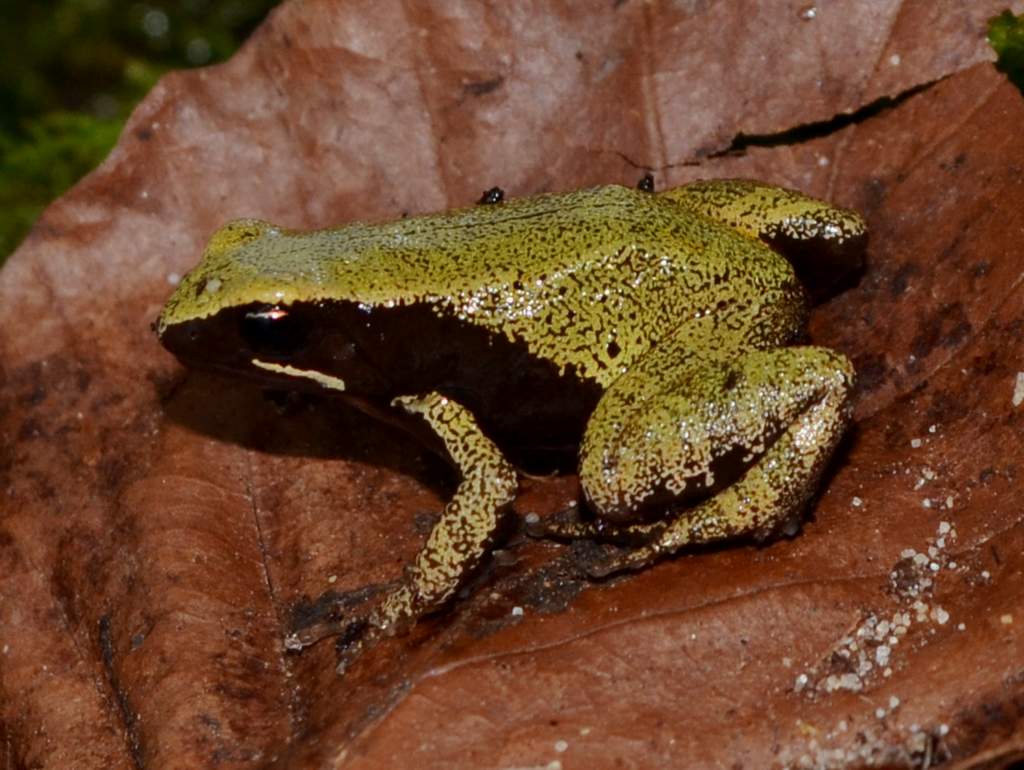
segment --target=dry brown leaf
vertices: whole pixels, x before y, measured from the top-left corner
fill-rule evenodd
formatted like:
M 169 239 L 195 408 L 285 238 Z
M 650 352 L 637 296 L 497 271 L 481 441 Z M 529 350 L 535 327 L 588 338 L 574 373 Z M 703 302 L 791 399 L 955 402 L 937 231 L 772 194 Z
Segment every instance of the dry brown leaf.
M 166 78 L 139 108 L 109 161 L 51 208 L 0 275 L 0 463 L 6 492 L 0 510 L 0 763 L 7 767 L 495 767 L 1002 767 L 1024 756 L 1024 514 L 1018 492 L 1024 457 L 1024 330 L 1021 97 L 988 63 L 983 24 L 1005 4 L 981 2 L 677 3 L 338 3 L 311 0 L 283 5 L 230 64 Z M 516 196 L 607 181 L 631 184 L 649 167 L 662 187 L 708 176 L 753 175 L 859 208 L 873 228 L 869 262 L 860 284 L 815 312 L 812 336 L 851 355 L 861 372 L 856 424 L 801 535 L 762 547 L 738 544 L 680 557 L 638 574 L 595 585 L 575 578 L 570 549 L 514 538 L 452 609 L 373 651 L 341 680 L 329 641 L 295 655 L 282 652 L 282 637 L 323 590 L 343 591 L 395 578 L 451 487 L 445 468 L 404 437 L 328 401 L 275 407 L 250 385 L 182 371 L 147 331 L 174 279 L 194 263 L 205 237 L 224 220 L 245 214 L 300 228 L 469 204 L 494 183 Z M 574 498 L 575 481 L 526 482 L 516 510 L 550 513 Z M 886 107 L 873 102 L 928 86 Z

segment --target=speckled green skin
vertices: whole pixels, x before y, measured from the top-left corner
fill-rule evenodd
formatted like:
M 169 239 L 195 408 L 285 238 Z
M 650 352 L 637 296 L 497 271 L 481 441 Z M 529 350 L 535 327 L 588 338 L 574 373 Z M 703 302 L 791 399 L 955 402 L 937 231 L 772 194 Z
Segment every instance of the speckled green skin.
M 581 486 L 598 523 L 550 524 L 541 533 L 569 537 L 641 535 L 644 545 L 608 563 L 590 565 L 594 575 L 641 566 L 684 545 L 744 534 L 767 535 L 801 512 L 846 424 L 853 369 L 843 356 L 823 348 L 791 346 L 804 334 L 806 297 L 788 260 L 758 239 L 825 246 L 824 255 L 864 239 L 864 224 L 858 215 L 789 191 L 752 182 L 718 181 L 698 183 L 656 194 L 615 186 L 517 200 L 383 224 L 357 224 L 301 234 L 249 219 L 231 223 L 213 235 L 202 260 L 169 300 L 156 326 L 163 341 L 185 360 L 251 371 L 365 399 L 373 393 L 356 392 L 342 363 L 328 371 L 310 368 L 299 349 L 280 362 L 250 353 L 228 363 L 175 330 L 202 329 L 237 308 L 272 306 L 277 313 L 298 304 L 351 303 L 369 317 L 393 308 L 418 307 L 528 350 L 528 355 L 603 393 L 587 423 L 578 455 Z M 371 616 L 370 635 L 392 632 L 442 604 L 485 551 L 497 525 L 497 511 L 514 496 L 514 475 L 497 448 L 458 402 L 428 390 L 393 399 L 396 406 L 421 416 L 441 440 L 465 479 L 408 575 Z

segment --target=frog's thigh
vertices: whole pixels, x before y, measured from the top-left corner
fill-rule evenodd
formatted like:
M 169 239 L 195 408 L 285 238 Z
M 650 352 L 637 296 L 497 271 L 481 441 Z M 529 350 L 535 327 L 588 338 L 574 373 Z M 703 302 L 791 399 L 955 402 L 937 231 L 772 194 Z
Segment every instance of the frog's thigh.
M 758 238 L 773 247 L 792 263 L 803 284 L 818 298 L 826 296 L 848 276 L 852 275 L 861 267 L 867 239 L 865 221 L 856 213 L 793 191 L 750 180 L 710 180 L 693 183 L 659 193 L 689 210 L 695 211 L 730 226 L 746 235 Z
M 777 235 L 797 241 L 811 240 L 845 242 L 858 239 L 866 233 L 866 224 L 857 212 L 838 207 L 795 191 L 751 180 L 730 179 L 700 181 L 664 191 L 658 195 L 672 200 L 689 210 L 695 211 L 728 225 L 748 235 L 770 241 Z
M 853 370 L 846 358 L 822 347 L 798 347 L 746 352 L 731 360 L 692 362 L 689 377 L 675 378 L 669 387 L 690 386 L 684 391 L 669 390 L 637 400 L 616 392 L 619 382 L 605 394 L 609 404 L 594 411 L 601 425 L 587 431 L 581 453 L 581 486 L 598 515 L 621 517 L 632 507 L 664 506 L 672 513 L 667 527 L 651 542 L 605 565 L 600 574 L 640 567 L 687 544 L 708 542 L 739 535 L 767 535 L 798 513 L 813 493 L 823 469 L 847 423 Z M 707 488 L 714 488 L 723 463 L 752 462 L 737 480 L 694 508 L 678 503 Z M 621 383 L 629 389 L 628 376 Z
M 462 480 L 400 586 L 387 596 L 371 619 L 371 625 L 386 633 L 394 633 L 423 614 L 437 608 L 454 593 L 463 577 L 479 562 L 496 530 L 500 510 L 513 500 L 517 486 L 516 473 L 494 444 L 482 434 L 470 412 L 458 403 L 436 393 L 419 397 L 400 397 L 393 402 L 410 413 L 420 415 L 442 440 L 448 453 L 460 472 Z

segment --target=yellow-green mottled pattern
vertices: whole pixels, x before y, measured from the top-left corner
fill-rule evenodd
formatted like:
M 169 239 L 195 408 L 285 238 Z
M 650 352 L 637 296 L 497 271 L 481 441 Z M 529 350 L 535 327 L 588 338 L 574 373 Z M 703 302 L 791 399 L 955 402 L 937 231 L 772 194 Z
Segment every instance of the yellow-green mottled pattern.
M 836 207 L 793 191 L 750 180 L 715 180 L 698 182 L 665 191 L 661 195 L 692 211 L 712 218 L 750 236 L 769 238 L 781 234 L 796 240 L 818 239 L 840 243 L 864 234 L 865 226 L 861 217 L 854 212 Z
M 363 304 L 367 310 L 417 304 L 525 345 L 531 355 L 596 382 L 603 393 L 587 425 L 580 450 L 580 481 L 590 507 L 605 524 L 556 524 L 539 530 L 557 536 L 643 535 L 646 545 L 590 568 L 595 575 L 641 566 L 686 544 L 746 534 L 765 536 L 798 514 L 811 495 L 848 420 L 853 368 L 841 354 L 818 347 L 789 347 L 803 332 L 807 306 L 790 264 L 757 237 L 838 246 L 849 240 L 861 249 L 865 223 L 854 213 L 762 183 L 731 180 L 699 183 L 655 194 L 615 186 L 544 196 L 376 225 L 356 224 L 310 233 L 289 232 L 252 219 L 230 223 L 213 236 L 201 262 L 169 300 L 158 323 L 158 332 L 242 306 L 328 300 Z M 433 392 L 395 399 L 395 405 L 422 417 L 441 438 L 463 480 L 401 585 L 387 595 L 370 618 L 368 639 L 399 629 L 442 604 L 485 551 L 501 508 L 513 499 L 516 474 L 463 406 Z M 288 365 L 257 361 L 249 365 L 313 382 L 338 393 L 345 388 L 337 373 L 311 370 L 299 353 Z M 628 523 L 639 511 L 662 517 L 657 523 Z
M 472 415 L 461 405 L 436 393 L 431 393 L 421 397 L 400 397 L 394 403 L 409 413 L 420 416 L 442 440 L 450 457 L 462 476 L 460 484 L 399 587 L 391 591 L 371 617 L 370 632 L 355 646 L 347 650 L 341 668 L 377 635 L 402 632 L 421 615 L 435 609 L 451 597 L 467 572 L 480 562 L 497 528 L 499 513 L 513 501 L 517 486 L 517 474 L 493 443 L 481 433 Z
M 794 376 L 790 384 L 766 384 L 767 403 L 773 403 L 790 419 L 778 440 L 766 447 L 740 479 L 695 507 L 680 511 L 663 526 L 649 525 L 621 528 L 641 530 L 652 536 L 645 545 L 586 566 L 593 577 L 602 577 L 627 569 L 641 569 L 664 555 L 671 554 L 688 545 L 704 544 L 742 535 L 763 539 L 781 530 L 802 511 L 816 487 L 827 462 L 849 420 L 849 396 L 853 383 L 853 369 L 844 357 L 828 349 L 810 347 L 785 349 L 760 353 L 767 361 L 746 363 L 765 373 L 777 370 Z M 578 523 L 563 530 L 554 527 L 548 534 L 560 537 L 570 534 L 574 537 L 594 536 L 594 528 Z M 740 412 L 754 425 L 760 421 L 756 400 L 749 391 Z M 614 538 L 615 530 L 602 534 Z
M 214 235 L 198 268 L 189 274 L 165 308 L 158 327 L 212 315 L 219 310 L 253 302 L 272 304 L 342 298 L 371 308 L 422 303 L 525 344 L 533 354 L 608 385 L 626 370 L 651 344 L 672 331 L 683 319 L 718 311 L 724 302 L 749 315 L 778 311 L 802 323 L 803 300 L 790 264 L 754 239 L 678 205 L 672 191 L 655 195 L 623 187 L 609 186 L 560 195 L 548 195 L 381 224 L 357 224 L 306 233 L 287 231 L 253 219 L 233 222 Z
M 757 460 L 786 428 L 826 392 L 826 385 L 849 387 L 853 372 L 843 357 L 827 349 L 809 347 L 767 348 L 757 342 L 757 329 L 730 328 L 726 318 L 717 315 L 688 322 L 673 336 L 651 351 L 605 393 L 589 421 L 580 452 L 580 478 L 591 508 L 619 521 L 654 501 L 662 503 L 720 487 L 722 479 L 716 478 L 716 461 L 740 451 L 745 465 Z

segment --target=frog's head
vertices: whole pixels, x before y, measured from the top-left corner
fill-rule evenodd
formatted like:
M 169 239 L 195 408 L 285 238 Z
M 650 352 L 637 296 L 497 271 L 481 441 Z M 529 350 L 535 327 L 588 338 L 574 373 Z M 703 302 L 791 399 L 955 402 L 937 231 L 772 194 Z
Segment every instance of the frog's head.
M 259 261 L 246 252 L 258 251 L 261 242 L 275 238 L 280 232 L 279 228 L 261 220 L 243 219 L 230 222 L 215 232 L 206 246 L 200 263 L 185 276 L 165 305 L 154 327 L 163 345 L 185 362 L 237 369 L 249 351 L 242 332 L 251 325 L 255 337 L 261 325 L 267 329 L 268 344 L 275 345 L 281 354 L 301 344 L 299 324 L 284 309 L 283 283 L 268 293 L 268 287 L 259 270 Z
M 167 302 L 154 328 L 162 344 L 187 365 L 245 374 L 288 387 L 308 385 L 310 381 L 335 391 L 371 388 L 377 376 L 355 356 L 349 329 L 353 323 L 345 303 L 331 303 L 325 296 L 316 275 L 312 275 L 300 249 L 291 242 L 291 233 L 264 221 L 247 219 L 230 222 L 212 236 L 198 265 L 186 275 Z
M 270 223 L 252 219 L 243 219 L 230 222 L 214 233 L 205 248 L 200 263 L 185 276 L 165 305 L 154 327 L 162 340 L 166 332 L 175 326 L 214 316 L 223 310 L 255 302 L 276 302 L 282 300 L 288 282 L 265 275 L 258 255 L 267 241 L 277 238 L 283 231 Z

